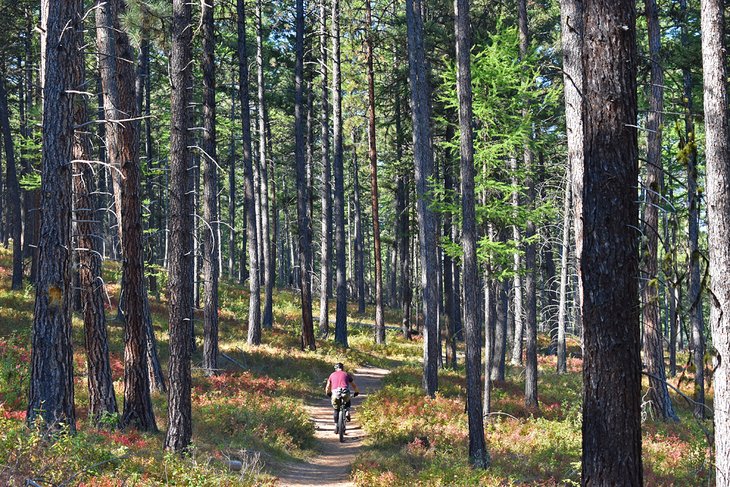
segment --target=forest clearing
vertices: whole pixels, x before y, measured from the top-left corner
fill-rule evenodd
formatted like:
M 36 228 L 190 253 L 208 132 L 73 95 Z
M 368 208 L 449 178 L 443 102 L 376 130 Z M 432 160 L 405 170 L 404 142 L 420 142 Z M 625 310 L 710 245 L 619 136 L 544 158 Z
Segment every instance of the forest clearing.
M 730 487 L 730 135 L 725 10 L 722 0 L 392 0 L 2 0 L 0 12 L 0 483 L 14 486 L 125 485 L 486 485 L 698 485 Z

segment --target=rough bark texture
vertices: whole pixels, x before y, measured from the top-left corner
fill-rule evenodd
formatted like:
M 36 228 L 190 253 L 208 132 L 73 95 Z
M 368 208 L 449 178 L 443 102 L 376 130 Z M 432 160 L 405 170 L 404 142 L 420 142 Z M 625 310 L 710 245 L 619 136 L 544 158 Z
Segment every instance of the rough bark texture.
M 335 341 L 344 347 L 348 347 L 347 326 L 347 297 L 346 264 L 345 215 L 343 142 L 342 125 L 341 65 L 340 56 L 340 0 L 332 0 L 332 27 L 331 31 L 332 41 L 333 70 L 332 91 L 333 127 L 333 142 L 334 212 L 336 268 L 336 308 Z
M 584 7 L 583 96 L 584 164 L 574 172 L 579 183 L 574 186 L 577 210 L 577 251 L 580 259 L 579 278 L 584 339 L 582 484 L 587 485 L 642 485 L 640 390 L 641 376 L 638 288 L 638 254 L 637 243 L 638 209 L 636 194 L 638 166 L 636 123 L 636 19 L 635 2 L 628 0 L 585 0 Z
M 172 39 L 170 66 L 171 96 L 171 127 L 169 164 L 170 182 L 169 192 L 170 200 L 170 247 L 168 288 L 169 292 L 169 320 L 170 346 L 168 408 L 168 429 L 164 444 L 166 449 L 184 452 L 190 444 L 192 433 L 191 387 L 191 343 L 190 324 L 193 319 L 193 281 L 194 277 L 193 260 L 193 172 L 190 168 L 192 164 L 188 141 L 190 89 L 192 78 L 191 47 L 192 33 L 190 3 L 185 0 L 173 0 Z
M 429 206 L 429 180 L 434 176 L 434 169 L 430 123 L 430 89 L 424 46 L 424 32 L 421 0 L 406 0 L 406 13 L 412 117 L 413 127 L 413 144 L 419 230 L 424 337 L 424 362 L 423 383 L 425 391 L 429 396 L 434 396 L 438 386 L 437 368 L 438 350 L 437 323 L 437 303 L 438 299 L 436 249 L 437 232 L 435 215 Z
M 479 296 L 478 264 L 476 252 L 477 240 L 475 202 L 472 97 L 470 62 L 471 40 L 469 13 L 469 0 L 454 0 L 457 71 L 457 93 L 459 104 L 460 150 L 462 221 L 462 236 L 463 262 L 465 343 L 466 347 L 467 403 L 469 438 L 469 460 L 476 468 L 486 468 L 490 463 L 484 436 L 483 411 L 481 393 L 481 347 L 480 324 L 478 320 Z
M 659 317 L 658 235 L 659 227 L 659 207 L 662 194 L 662 118 L 664 87 L 664 79 L 660 49 L 660 29 L 657 4 L 656 0 L 646 0 L 645 4 L 648 29 L 650 57 L 651 66 L 650 71 L 650 109 L 647 120 L 648 142 L 646 178 L 645 187 L 646 199 L 643 217 L 643 240 L 644 246 L 642 260 L 643 267 L 641 275 L 642 289 L 644 337 L 643 344 L 644 361 L 649 377 L 649 406 L 655 415 L 664 420 L 679 421 L 674 411 L 667 387 L 664 361 L 662 325 Z
M 309 189 L 306 176 L 305 157 L 305 143 L 304 92 L 304 9 L 303 0 L 296 0 L 296 55 L 295 78 L 295 149 L 297 188 L 297 207 L 299 238 L 299 252 L 300 286 L 302 313 L 302 349 L 316 350 L 313 325 L 311 286 L 312 238 L 309 209 Z
M 31 367 L 27 421 L 32 427 L 40 417 L 45 423 L 42 428 L 58 428 L 62 422 L 74 433 L 75 429 L 73 374 L 73 350 L 70 307 L 72 294 L 71 283 L 71 194 L 74 133 L 73 108 L 74 96 L 68 91 L 79 90 L 79 53 L 76 37 L 81 31 L 82 0 L 43 0 L 41 4 L 44 62 L 42 143 L 41 226 L 38 254 L 39 271 L 37 280 L 32 335 Z
M 706 142 L 706 184 L 707 192 L 710 289 L 713 299 L 710 316 L 713 343 L 716 353 L 714 360 L 714 408 L 716 485 L 725 487 L 730 485 L 730 277 L 730 154 L 728 118 L 728 102 L 724 29 L 723 2 L 719 0 L 701 0 L 702 51 L 704 79 L 704 99 Z
M 383 308 L 383 289 L 381 245 L 378 200 L 377 159 L 375 112 L 375 85 L 373 61 L 373 45 L 372 18 L 370 0 L 366 0 L 366 20 L 367 28 L 366 47 L 368 90 L 368 154 L 370 163 L 371 181 L 371 199 L 373 226 L 374 260 L 375 274 L 375 341 L 379 344 L 385 343 L 385 326 Z
M 260 279 L 258 254 L 259 252 L 256 217 L 256 199 L 253 169 L 251 127 L 249 103 L 250 103 L 248 81 L 249 77 L 247 47 L 245 27 L 246 18 L 244 0 L 237 0 L 237 13 L 238 43 L 237 48 L 239 72 L 239 88 L 243 141 L 244 189 L 244 195 L 246 211 L 246 227 L 248 251 L 249 272 L 248 276 L 250 293 L 249 302 L 248 330 L 247 343 L 257 345 L 261 343 Z
M 218 183 L 217 163 L 216 114 L 215 97 L 216 93 L 214 52 L 215 48 L 214 17 L 214 0 L 209 0 L 203 3 L 202 21 L 203 39 L 203 57 L 202 64 L 204 92 L 203 97 L 203 106 L 204 128 L 202 145 L 204 164 L 204 188 L 203 219 L 205 223 L 203 232 L 204 240 L 203 277 L 204 281 L 203 368 L 207 376 L 215 374 L 218 368 L 218 282 L 219 278 L 218 253 L 218 207 L 217 203 Z
M 20 189 L 17 177 L 15 155 L 13 140 L 9 122 L 9 111 L 4 81 L 0 81 L 0 127 L 4 144 L 6 157 L 6 199 L 8 207 L 7 221 L 11 229 L 10 234 L 13 240 L 13 265 L 11 285 L 11 289 L 16 290 L 22 289 L 23 273 L 23 256 L 21 242 L 22 225 L 20 195 Z

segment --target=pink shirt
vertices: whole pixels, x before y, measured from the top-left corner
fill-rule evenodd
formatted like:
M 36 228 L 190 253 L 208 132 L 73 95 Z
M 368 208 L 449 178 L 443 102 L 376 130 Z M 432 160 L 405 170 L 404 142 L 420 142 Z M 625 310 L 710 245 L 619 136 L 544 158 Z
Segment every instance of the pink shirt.
M 340 388 L 348 388 L 350 382 L 353 382 L 354 379 L 352 375 L 343 371 L 339 370 L 332 373 L 329 377 L 331 388 L 333 390 Z

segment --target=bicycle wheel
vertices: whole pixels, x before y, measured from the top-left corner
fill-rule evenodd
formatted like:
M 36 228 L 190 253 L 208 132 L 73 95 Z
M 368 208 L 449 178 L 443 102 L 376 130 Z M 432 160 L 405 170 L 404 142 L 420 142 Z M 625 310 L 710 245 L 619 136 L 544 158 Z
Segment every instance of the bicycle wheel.
M 345 427 L 346 422 L 345 417 L 345 411 L 343 407 L 339 412 L 338 421 L 339 442 L 344 442 L 344 438 L 346 426 Z

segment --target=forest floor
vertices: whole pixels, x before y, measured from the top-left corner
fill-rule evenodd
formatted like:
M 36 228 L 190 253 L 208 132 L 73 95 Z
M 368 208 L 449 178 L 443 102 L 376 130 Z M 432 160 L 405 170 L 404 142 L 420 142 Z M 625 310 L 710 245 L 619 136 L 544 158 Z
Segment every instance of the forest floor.
M 574 337 L 569 340 L 568 374 L 555 373 L 556 358 L 546 353 L 549 337 L 539 334 L 539 412 L 524 408 L 524 368 L 507 365 L 504 380 L 492 382 L 491 414 L 486 418 L 485 433 L 492 462 L 489 470 L 472 470 L 467 461 L 468 434 L 465 410 L 465 372 L 460 348 L 458 367 L 439 369 L 439 391 L 434 398 L 423 396 L 421 362 L 423 342 L 418 334 L 407 340 L 398 332 L 399 310 L 386 309 L 387 345 L 376 345 L 372 337 L 373 307 L 359 315 L 353 302 L 348 309 L 348 349 L 341 348 L 330 339 L 317 339 L 317 351 L 300 351 L 300 309 L 298 293 L 279 289 L 274 296 L 275 328 L 263 331 L 263 345 L 251 346 L 246 343 L 248 291 L 239 283 L 223 278 L 220 291 L 220 351 L 230 358 L 220 360 L 221 374 L 207 378 L 200 369 L 202 341 L 198 334 L 198 350 L 193 355 L 193 441 L 189 454 L 183 457 L 163 452 L 168 400 L 164 393 L 151 394 L 159 432 L 119 431 L 108 425 L 99 429 L 89 423 L 83 326 L 79 312 L 73 317 L 74 371 L 77 434 L 50 437 L 26 428 L 25 419 L 30 361 L 30 341 L 35 293 L 31 285 L 20 291 L 9 291 L 11 252 L 0 248 L 0 485 L 77 485 L 101 487 L 184 485 L 198 487 L 229 486 L 347 485 L 362 486 L 547 486 L 580 485 L 581 419 L 581 371 L 580 344 Z M 671 397 L 681 422 L 669 424 L 647 416 L 642 425 L 644 485 L 713 485 L 713 454 L 705 433 L 713 422 L 698 423 L 692 416 L 692 408 L 672 390 Z M 346 442 L 341 445 L 333 432 L 331 406 L 323 394 L 325 381 L 335 362 L 344 362 L 349 370 L 354 370 L 363 394 L 354 400 L 355 409 Z M 123 326 L 113 320 L 120 270 L 118 263 L 106 262 L 104 278 L 111 301 L 107 310 L 112 377 L 120 408 L 123 395 Z M 167 372 L 168 348 L 167 304 L 164 295 L 149 297 L 163 370 Z M 690 396 L 694 387 L 691 370 L 681 366 L 669 382 Z M 203 314 L 197 313 L 195 321 L 200 334 Z M 677 358 L 680 364 L 688 363 L 685 351 Z M 708 384 L 707 401 L 711 405 L 712 389 Z
M 352 399 L 351 421 L 347 426 L 345 442 L 340 444 L 339 437 L 334 432 L 332 407 L 327 397 L 307 403 L 306 410 L 315 426 L 316 456 L 303 462 L 289 463 L 276 468 L 275 473 L 282 485 L 302 487 L 333 486 L 352 486 L 351 475 L 352 465 L 361 451 L 366 435 L 358 418 L 358 410 L 366 398 L 379 390 L 382 385 L 382 378 L 390 371 L 374 367 L 362 367 L 353 371 L 361 393 L 357 397 Z

